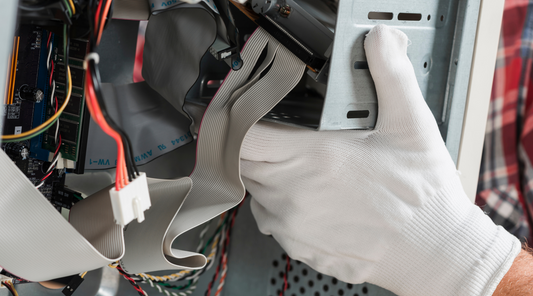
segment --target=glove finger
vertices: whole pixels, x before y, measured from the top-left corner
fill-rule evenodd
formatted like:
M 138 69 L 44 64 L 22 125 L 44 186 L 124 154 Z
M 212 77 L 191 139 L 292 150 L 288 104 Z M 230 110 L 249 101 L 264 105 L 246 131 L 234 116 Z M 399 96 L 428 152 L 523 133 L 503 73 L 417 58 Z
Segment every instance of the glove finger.
M 253 126 L 247 134 L 243 142 L 241 149 L 241 159 L 257 161 L 278 162 L 284 161 L 291 158 L 301 152 L 302 148 L 300 145 L 294 145 L 294 140 L 299 138 L 308 140 L 313 137 L 310 135 L 311 131 L 270 122 L 260 121 Z
M 402 31 L 383 25 L 377 25 L 369 32 L 364 43 L 369 69 L 373 78 L 377 93 L 379 110 L 376 130 L 403 131 L 429 126 L 436 128 L 436 122 L 420 91 L 413 67 L 407 55 L 408 38 Z
M 277 163 L 304 157 L 313 154 L 312 158 L 332 157 L 336 155 L 331 153 L 332 149 L 337 149 L 344 147 L 349 150 L 353 149 L 356 144 L 364 142 L 374 131 L 363 130 L 349 131 L 345 130 L 341 131 L 317 131 L 294 127 L 281 124 L 263 121 L 259 121 L 250 130 L 247 134 L 243 142 L 240 158 L 246 160 Z

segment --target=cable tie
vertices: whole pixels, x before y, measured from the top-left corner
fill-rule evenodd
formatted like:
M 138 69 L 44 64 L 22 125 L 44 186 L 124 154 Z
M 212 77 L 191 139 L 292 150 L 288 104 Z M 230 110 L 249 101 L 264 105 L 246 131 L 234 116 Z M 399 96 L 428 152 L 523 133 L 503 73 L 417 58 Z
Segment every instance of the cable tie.
M 83 63 L 83 66 L 84 70 L 87 70 L 88 66 L 88 64 L 87 66 L 89 60 L 95 60 L 93 61 L 97 64 L 99 64 L 99 54 L 95 52 L 90 52 L 92 53 L 87 54 Z

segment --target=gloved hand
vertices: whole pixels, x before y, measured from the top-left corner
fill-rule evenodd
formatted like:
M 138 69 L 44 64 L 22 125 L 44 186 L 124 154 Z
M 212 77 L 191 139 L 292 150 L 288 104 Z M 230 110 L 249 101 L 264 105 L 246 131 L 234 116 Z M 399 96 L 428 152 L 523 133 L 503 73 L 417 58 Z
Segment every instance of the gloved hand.
M 242 180 L 252 196 L 252 211 L 261 232 L 272 235 L 293 259 L 303 261 L 318 271 L 350 283 L 370 282 L 402 295 L 491 295 L 520 250 L 520 242 L 501 227 L 496 225 L 476 206 L 470 202 L 464 192 L 453 162 L 440 135 L 436 122 L 423 97 L 416 80 L 413 68 L 406 54 L 409 38 L 400 31 L 379 24 L 366 36 L 365 47 L 368 63 L 377 91 L 379 110 L 375 129 L 371 131 L 331 131 L 315 132 L 272 123 L 261 122 L 255 125 L 246 137 L 241 153 Z

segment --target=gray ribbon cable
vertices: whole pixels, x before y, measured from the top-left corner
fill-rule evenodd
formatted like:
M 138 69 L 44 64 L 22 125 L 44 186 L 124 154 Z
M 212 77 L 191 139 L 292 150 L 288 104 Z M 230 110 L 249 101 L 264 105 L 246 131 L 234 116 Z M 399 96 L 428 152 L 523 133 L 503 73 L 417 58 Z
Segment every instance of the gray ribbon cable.
M 181 113 L 176 110 L 167 100 L 162 97 L 145 82 L 115 86 L 111 84 L 102 84 L 103 98 L 106 104 L 108 113 L 128 136 L 131 142 L 134 160 L 137 165 L 142 165 L 162 155 L 191 142 L 193 137 L 189 130 L 190 121 Z M 85 169 L 108 169 L 116 166 L 117 153 L 115 141 L 110 137 L 91 119 L 90 124 L 85 161 Z
M 196 167 L 190 177 L 192 181 L 192 188 L 186 197 L 178 194 L 188 192 L 190 184 L 182 179 L 164 182 L 165 193 L 155 193 L 152 203 L 152 208 L 146 214 L 146 219 L 142 224 L 130 223 L 125 231 L 126 249 L 125 255 L 121 260 L 121 264 L 128 273 L 136 273 L 183 268 L 198 269 L 205 266 L 206 260 L 203 255 L 171 248 L 173 241 L 187 231 L 217 216 L 240 203 L 245 195 L 245 189 L 240 176 L 240 149 L 247 131 L 261 118 L 267 113 L 300 81 L 306 65 L 260 27 L 249 39 L 241 54 L 245 66 L 238 71 L 231 71 L 208 107 L 202 120 L 198 138 Z M 248 79 L 262 52 L 267 46 L 267 56 L 251 79 Z M 267 73 L 259 77 L 271 63 L 272 65 Z M 162 227 L 168 220 L 172 220 L 168 227 Z M 155 229 L 166 229 L 166 234 L 161 231 Z M 166 193 L 174 197 L 163 197 Z M 150 185 L 151 195 L 153 190 Z
M 0 241 L 0 266 L 12 273 L 31 281 L 40 281 L 58 278 L 102 267 L 121 258 L 124 252 L 124 246 L 122 228 L 115 224 L 109 197 L 103 195 L 79 202 L 71 212 L 71 216 L 75 216 L 70 225 L 61 215 L 22 173 L 4 152 L 0 150 L 0 217 L 2 224 L 2 231 Z
M 0 265 L 8 271 L 31 281 L 41 281 L 65 276 L 99 268 L 122 258 L 121 263 L 129 273 L 185 268 L 198 269 L 206 265 L 205 255 L 171 248 L 173 241 L 180 235 L 237 205 L 245 196 L 245 189 L 240 177 L 240 149 L 247 131 L 285 96 L 301 79 L 306 65 L 262 29 L 258 29 L 250 38 L 241 54 L 245 64 L 238 72 L 231 71 L 204 114 L 198 138 L 196 167 L 190 177 L 176 180 L 148 180 L 153 207 L 146 212 L 146 220 L 142 223 L 132 222 L 124 230 L 114 223 L 107 187 L 75 205 L 70 212 L 70 225 L 26 178 L 4 152 L 0 152 L 0 218 L 2 222 L 2 236 L 0 240 Z M 251 80 L 247 80 L 262 51 L 267 46 L 267 56 Z M 269 70 L 262 78 L 261 75 L 270 66 Z

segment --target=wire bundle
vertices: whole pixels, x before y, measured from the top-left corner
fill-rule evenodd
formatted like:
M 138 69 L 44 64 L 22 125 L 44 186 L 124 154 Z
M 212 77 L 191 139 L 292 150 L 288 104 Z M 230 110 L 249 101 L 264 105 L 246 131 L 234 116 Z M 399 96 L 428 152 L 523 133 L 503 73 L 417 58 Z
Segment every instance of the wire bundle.
M 216 289 L 215 296 L 218 296 L 222 292 L 226 277 L 228 268 L 229 248 L 231 233 L 235 222 L 235 218 L 242 203 L 240 205 L 221 215 L 215 231 L 204 245 L 203 242 L 211 221 L 206 224 L 200 233 L 200 242 L 196 252 L 206 254 L 207 248 L 211 246 L 206 265 L 203 269 L 197 270 L 184 270 L 174 274 L 159 276 L 144 273 L 138 274 L 137 280 L 142 284 L 148 284 L 159 292 L 168 296 L 187 296 L 192 294 L 201 275 L 212 268 L 215 264 L 216 259 L 221 253 L 214 276 L 207 288 L 206 295 L 210 295 L 216 281 L 220 277 L 219 283 Z M 189 283 L 178 286 L 170 284 L 169 282 L 183 281 L 188 279 Z M 166 289 L 172 289 L 172 292 Z
M 49 32 L 48 36 L 47 47 L 48 49 L 47 68 L 49 71 L 49 85 L 51 89 L 50 102 L 50 106 L 54 109 L 56 114 L 58 111 L 58 100 L 56 96 L 55 97 L 56 83 L 54 77 L 54 69 L 55 65 L 53 59 L 51 59 L 53 49 L 52 36 L 52 32 Z M 39 188 L 44 184 L 46 179 L 52 174 L 56 166 L 59 159 L 60 155 L 59 151 L 61 146 L 62 140 L 61 135 L 59 131 L 59 125 L 60 121 L 58 120 L 56 123 L 56 129 L 54 138 L 56 147 L 51 163 L 45 173 L 44 177 L 40 179 L 39 183 L 35 188 Z M 68 49 L 65 48 L 68 47 L 68 30 L 67 25 L 64 25 L 64 30 L 66 42 L 64 42 L 65 63 L 68 63 Z
M 207 223 L 200 235 L 200 243 L 196 251 L 204 254 L 210 244 L 211 246 L 211 251 L 207 258 L 207 264 L 202 270 L 184 270 L 174 274 L 161 276 L 157 276 L 143 273 L 137 275 L 141 277 L 141 283 L 145 284 L 149 283 L 151 287 L 156 288 L 161 293 L 171 296 L 183 296 L 190 295 L 196 288 L 196 284 L 200 278 L 201 275 L 212 267 L 218 254 L 217 250 L 222 249 L 222 245 L 225 240 L 225 228 L 229 220 L 230 215 L 223 213 L 220 218 L 214 234 L 204 245 L 203 243 L 203 239 L 209 228 L 210 221 Z M 188 284 L 177 286 L 166 283 L 170 281 L 179 281 L 182 280 L 189 280 Z M 178 290 L 181 292 L 171 292 L 161 287 L 169 289 Z
M 118 265 L 115 267 L 124 278 L 129 281 L 132 286 L 133 286 L 140 296 L 148 296 L 148 294 L 137 284 L 135 280 L 131 278 L 131 276 L 124 271 L 120 265 Z
M 11 282 L 5 281 L 1 283 L 10 291 L 10 293 L 14 296 L 19 296 L 14 286 Z
M 85 89 L 88 109 L 93 119 L 105 133 L 114 139 L 117 145 L 117 151 L 116 176 L 115 189 L 119 191 L 135 178 L 139 173 L 133 157 L 130 140 L 121 128 L 116 124 L 107 111 L 103 97 L 100 75 L 98 64 L 100 59 L 96 52 L 96 48 L 100 41 L 106 20 L 110 19 L 110 11 L 112 7 L 112 0 L 106 0 L 94 1 L 89 2 L 88 10 L 89 12 L 89 20 L 91 31 L 89 40 L 90 48 L 90 53 L 85 57 L 84 67 L 86 70 L 86 81 Z

